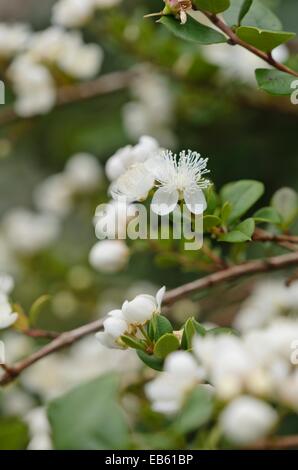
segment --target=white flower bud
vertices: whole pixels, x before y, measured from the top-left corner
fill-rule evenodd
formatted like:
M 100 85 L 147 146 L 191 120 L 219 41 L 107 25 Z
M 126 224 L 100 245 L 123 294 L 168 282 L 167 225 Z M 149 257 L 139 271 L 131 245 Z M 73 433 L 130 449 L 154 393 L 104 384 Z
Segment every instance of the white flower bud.
M 0 273 L 0 294 L 2 294 L 6 295 L 10 294 L 14 287 L 14 281 L 13 277 L 5 273 Z
M 12 311 L 11 305 L 5 299 L 1 299 L 0 308 L 0 329 L 3 329 L 8 327 L 12 325 L 17 320 L 18 316 L 18 314 Z
M 263 401 L 247 396 L 241 396 L 232 401 L 224 410 L 221 414 L 219 420 L 223 431 L 227 438 L 240 445 L 247 445 L 267 435 L 276 423 L 277 421 L 277 413 L 272 407 Z
M 123 241 L 119 240 L 103 240 L 95 244 L 91 250 L 89 256 L 89 262 L 96 270 L 104 272 L 115 272 L 119 271 L 124 268 L 128 261 L 129 255 L 129 249 Z
M 74 191 L 81 192 L 85 192 L 94 191 L 98 186 L 102 178 L 102 170 L 100 165 L 97 159 L 93 155 L 86 153 L 79 153 L 72 156 L 68 161 L 65 168 L 65 175 L 68 180 L 70 185 Z
M 120 318 L 110 317 L 104 321 L 104 330 L 107 334 L 116 339 L 123 335 L 128 328 L 128 326 L 125 320 Z
M 132 301 L 125 301 L 122 308 L 123 315 L 126 321 L 130 324 L 142 324 L 150 320 L 154 313 L 160 313 L 161 304 L 165 291 L 165 286 L 157 292 L 155 299 L 152 295 L 139 295 L 135 297 Z

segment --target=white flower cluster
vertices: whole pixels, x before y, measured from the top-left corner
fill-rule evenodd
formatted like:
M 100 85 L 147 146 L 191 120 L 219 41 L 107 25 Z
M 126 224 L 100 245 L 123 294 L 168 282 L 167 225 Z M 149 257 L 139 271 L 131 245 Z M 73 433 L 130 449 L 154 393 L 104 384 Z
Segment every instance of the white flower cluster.
M 121 309 L 117 310 L 112 310 L 104 321 L 104 331 L 96 334 L 97 339 L 105 346 L 108 348 L 114 348 L 118 349 L 125 348 L 125 344 L 121 340 L 121 336 L 125 334 L 135 336 L 138 328 L 144 325 L 151 319 L 154 314 L 160 314 L 162 301 L 165 291 L 165 287 L 162 287 L 157 293 L 155 297 L 145 294 L 138 295 L 131 301 L 126 300 L 123 304 Z
M 0 59 L 9 59 L 24 49 L 28 39 L 29 39 L 31 32 L 29 26 L 25 24 L 21 23 L 8 24 L 4 23 L 0 23 Z
M 73 207 L 73 200 L 75 195 L 80 194 L 87 194 L 95 191 L 99 188 L 103 178 L 103 170 L 98 160 L 94 155 L 87 153 L 78 153 L 70 157 L 63 172 L 50 176 L 37 186 L 34 192 L 33 196 L 36 207 L 43 212 L 53 214 L 58 217 L 63 217 L 67 215 Z
M 78 27 L 82 26 L 90 20 L 97 9 L 107 9 L 117 5 L 122 1 L 120 0 L 60 0 L 53 5 L 52 19 L 53 23 L 69 28 Z
M 154 137 L 166 147 L 176 147 L 176 139 L 171 129 L 174 119 L 174 106 L 173 97 L 166 79 L 155 72 L 149 67 L 145 65 L 139 68 L 136 77 L 132 80 L 131 89 L 133 100 L 125 104 L 123 110 L 123 122 L 128 135 L 131 139 L 136 140 L 140 138 L 143 134 L 148 134 Z
M 243 304 L 238 313 L 234 323 L 235 328 L 244 332 L 270 324 L 270 322 L 281 315 L 298 314 L 298 282 L 293 282 L 290 286 L 286 286 L 284 281 L 279 279 L 275 280 L 268 280 L 258 284 L 250 296 Z
M 18 314 L 14 312 L 11 305 L 9 301 L 9 295 L 13 289 L 14 285 L 14 279 L 9 275 L 4 273 L 0 273 L 0 329 L 6 328 L 12 325 L 18 319 Z
M 193 344 L 193 354 L 180 351 L 169 355 L 165 363 L 164 372 L 146 386 L 146 390 L 155 410 L 169 414 L 177 412 L 185 401 L 189 392 L 199 384 L 206 383 L 212 385 L 214 397 L 225 407 L 219 416 L 219 423 L 223 433 L 228 439 L 239 445 L 245 445 L 267 435 L 278 421 L 278 414 L 273 405 L 280 405 L 298 413 L 298 317 L 280 317 L 272 320 L 270 324 L 247 331 L 240 337 L 225 333 L 217 335 L 209 334 L 203 337 L 195 337 Z
M 2 244 L 5 252 L 11 254 L 10 263 L 13 263 L 13 259 L 19 256 L 32 256 L 42 251 L 50 246 L 59 236 L 61 229 L 61 219 L 67 215 L 73 209 L 75 196 L 78 195 L 88 194 L 97 190 L 100 186 L 103 176 L 103 171 L 101 166 L 95 156 L 87 153 L 79 153 L 72 156 L 68 161 L 63 172 L 59 174 L 50 176 L 37 186 L 34 191 L 33 196 L 34 203 L 38 211 L 34 211 L 23 207 L 16 207 L 11 209 L 5 213 L 1 220 L 0 229 L 0 250 Z
M 56 99 L 56 74 L 55 69 L 59 70 L 67 75 L 79 80 L 91 78 L 97 74 L 100 69 L 103 58 L 103 53 L 101 47 L 95 44 L 85 44 L 80 33 L 76 31 L 72 32 L 68 32 L 56 26 L 54 26 L 40 32 L 32 33 L 27 37 L 22 53 L 16 56 L 8 69 L 8 75 L 13 85 L 17 98 L 15 105 L 16 111 L 19 115 L 25 117 L 48 112 L 54 106 Z

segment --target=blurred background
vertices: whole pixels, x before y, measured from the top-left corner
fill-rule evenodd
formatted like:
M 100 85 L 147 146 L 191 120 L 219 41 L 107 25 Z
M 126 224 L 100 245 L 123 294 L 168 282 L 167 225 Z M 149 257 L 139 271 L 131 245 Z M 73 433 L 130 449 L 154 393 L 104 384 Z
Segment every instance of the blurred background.
M 209 46 L 203 49 L 194 44 L 181 41 L 151 19 L 143 19 L 143 15 L 160 10 L 162 1 L 124 0 L 111 8 L 99 11 L 88 25 L 81 28 L 85 42 L 98 43 L 104 51 L 104 58 L 99 76 L 114 72 L 124 73 L 114 91 L 59 106 L 46 114 L 6 121 L 4 114 L 14 101 L 14 93 L 9 83 L 6 87 L 6 105 L 0 105 L 0 271 L 11 273 L 17 283 L 12 297 L 26 312 L 38 297 L 45 294 L 50 296 L 36 322 L 37 327 L 61 331 L 78 326 L 103 315 L 137 293 L 153 292 L 167 281 L 168 289 L 194 278 L 192 268 L 173 269 L 170 263 L 146 253 L 141 244 L 137 244 L 126 268 L 121 273 L 96 273 L 88 262 L 89 251 L 96 241 L 92 220 L 96 206 L 107 199 L 108 180 L 104 174 L 104 163 L 120 148 L 129 144 L 136 144 L 142 135 L 152 136 L 162 145 L 176 151 L 187 148 L 199 151 L 204 156 L 208 156 L 212 179 L 218 188 L 227 182 L 239 179 L 256 179 L 265 182 L 266 193 L 262 202 L 270 200 L 271 195 L 283 185 L 298 189 L 298 155 L 297 142 L 298 108 L 286 98 L 271 97 L 257 90 L 252 70 L 261 64 L 237 50 L 235 62 L 232 46 Z M 99 373 L 99 369 L 122 368 L 124 360 L 117 356 L 105 357 L 105 365 L 100 365 L 99 346 L 87 341 L 71 352 L 72 360 L 77 361 L 75 377 L 67 377 L 64 369 L 58 373 L 57 358 L 49 358 L 27 374 L 18 385 L 5 390 L 0 397 L 0 450 L 1 444 L 1 420 L 8 420 L 8 416 L 23 415 L 75 384 Z M 50 26 L 52 0 L 0 0 L 0 22 L 28 22 L 34 30 L 42 30 Z M 93 188 L 79 187 L 71 194 L 56 180 L 45 197 L 44 184 L 54 175 L 64 175 L 71 156 L 87 152 L 96 158 L 98 183 Z M 282 19 L 285 30 L 298 32 L 298 4 L 296 0 L 262 0 L 274 9 Z M 7 343 L 9 363 L 31 350 L 32 342 L 13 333 L 1 333 Z M 41 199 L 48 197 L 52 204 L 55 220 L 33 218 L 32 212 L 44 205 Z M 29 444 L 19 422 L 13 422 L 16 438 L 5 443 L 13 448 L 21 448 Z M 177 317 L 183 312 L 198 314 L 200 307 L 193 301 L 177 306 Z M 298 52 L 298 42 L 293 41 L 290 51 L 282 51 L 286 55 Z M 31 443 L 32 448 L 51 446 L 45 438 L 44 442 Z M 134 359 L 130 357 L 132 372 L 136 367 Z M 75 79 L 66 83 L 75 85 Z

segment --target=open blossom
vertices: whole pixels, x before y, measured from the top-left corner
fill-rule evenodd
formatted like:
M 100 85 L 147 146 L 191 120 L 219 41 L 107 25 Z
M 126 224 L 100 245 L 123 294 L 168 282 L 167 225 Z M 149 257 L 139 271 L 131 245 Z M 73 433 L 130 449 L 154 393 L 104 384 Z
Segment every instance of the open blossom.
M 249 396 L 240 396 L 231 402 L 220 415 L 219 422 L 223 432 L 227 438 L 240 445 L 247 445 L 267 435 L 272 429 L 277 422 L 277 413 L 270 405 L 263 401 Z
M 157 293 L 155 297 L 145 294 L 136 296 L 132 301 L 125 301 L 122 307 L 122 311 L 124 319 L 130 324 L 143 324 L 152 318 L 155 313 L 160 313 L 162 300 L 165 293 L 165 287 L 162 287 Z
M 206 200 L 202 189 L 207 188 L 210 182 L 204 178 L 204 174 L 209 173 L 207 166 L 208 158 L 203 159 L 197 152 L 193 152 L 189 150 L 188 153 L 184 151 L 180 152 L 178 161 L 176 155 L 169 151 L 165 151 L 161 155 L 146 162 L 148 170 L 150 170 L 159 186 L 153 197 L 151 205 L 153 211 L 160 215 L 165 215 L 174 210 L 179 200 L 184 199 L 189 211 L 195 214 L 201 214 L 207 208 Z
M 111 185 L 110 190 L 111 194 L 114 199 L 118 199 L 120 197 L 128 202 L 138 201 L 142 201 L 146 199 L 150 190 L 154 187 L 154 177 L 146 168 L 143 163 L 139 163 L 133 165 Z
M 8 58 L 13 57 L 17 53 L 21 52 L 24 48 L 29 38 L 31 33 L 28 25 L 22 23 L 18 23 L 10 24 L 0 23 L 0 57 Z
M 148 384 L 146 386 L 145 390 L 148 397 L 153 403 L 153 410 L 167 414 L 177 413 L 183 404 L 189 392 L 198 384 L 204 380 L 204 372 L 197 364 L 192 354 L 184 351 L 179 351 L 171 354 L 166 359 L 163 372 L 155 379 Z
M 129 257 L 129 249 L 125 243 L 121 240 L 103 240 L 96 243 L 91 250 L 89 256 L 89 261 L 92 267 L 101 272 L 110 273 L 116 272 L 122 270 L 126 265 L 128 261 Z
M 160 148 L 158 142 L 153 138 L 144 134 L 139 140 L 137 144 L 133 146 L 132 145 L 128 145 L 120 149 L 113 155 L 107 161 L 105 170 L 108 177 L 110 181 L 113 181 L 121 176 L 131 165 L 143 162 L 157 154 Z

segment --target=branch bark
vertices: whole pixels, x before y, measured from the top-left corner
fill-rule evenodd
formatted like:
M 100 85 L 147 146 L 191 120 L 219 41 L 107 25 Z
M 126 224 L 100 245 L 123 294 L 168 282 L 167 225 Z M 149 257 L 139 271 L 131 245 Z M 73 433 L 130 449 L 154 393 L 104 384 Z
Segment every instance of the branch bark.
M 201 12 L 218 28 L 228 36 L 232 45 L 238 45 L 246 49 L 263 60 L 276 69 L 294 76 L 294 77 L 298 77 L 298 72 L 275 60 L 270 53 L 267 53 L 262 51 L 240 39 L 230 27 L 216 15 L 205 11 Z
M 57 100 L 54 108 L 70 104 L 75 103 L 98 96 L 103 95 L 124 89 L 130 85 L 132 78 L 136 75 L 135 71 L 127 70 L 129 71 L 119 71 L 103 75 L 96 79 L 91 81 L 78 84 L 65 86 L 58 88 L 57 93 Z M 6 106 L 0 114 L 0 126 L 11 124 L 16 121 L 22 119 L 21 117 L 16 114 L 12 106 Z M 39 117 L 37 116 L 33 116 L 32 118 Z
M 252 450 L 278 450 L 294 448 L 298 448 L 298 435 L 290 435 L 288 436 L 284 436 L 276 437 L 260 440 L 245 449 Z

